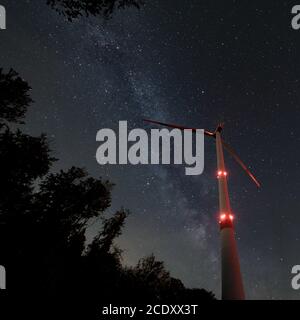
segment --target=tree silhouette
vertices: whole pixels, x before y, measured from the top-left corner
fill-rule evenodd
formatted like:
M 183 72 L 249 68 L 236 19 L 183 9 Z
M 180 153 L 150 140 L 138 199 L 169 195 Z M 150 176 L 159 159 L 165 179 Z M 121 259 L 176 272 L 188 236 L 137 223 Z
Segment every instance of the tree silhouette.
M 123 287 L 125 288 L 132 287 L 131 293 L 134 295 L 129 298 L 128 302 L 136 301 L 142 303 L 189 303 L 193 302 L 198 303 L 202 301 L 214 299 L 214 294 L 203 289 L 187 289 L 180 280 L 171 277 L 169 272 L 165 268 L 163 261 L 157 261 L 153 254 L 140 260 L 136 266 L 127 270 L 127 279 L 128 283 Z
M 142 4 L 142 0 L 47 0 L 47 4 L 51 6 L 51 8 L 55 9 L 58 13 L 64 16 L 70 21 L 72 21 L 77 18 L 84 15 L 87 16 L 101 16 L 105 18 L 110 18 L 115 10 L 118 9 L 128 7 L 135 7 L 139 9 Z
M 20 78 L 16 72 L 11 68 L 7 74 L 3 73 L 3 69 L 1 67 L 0 70 L 0 124 L 3 124 L 3 120 L 11 122 L 16 122 L 21 123 L 22 118 L 24 117 L 28 106 L 33 102 L 28 92 L 31 89 L 27 83 Z
M 85 305 L 89 305 L 88 311 L 92 313 L 97 311 L 100 303 L 122 303 L 182 301 L 213 299 L 213 295 L 203 290 L 187 290 L 180 280 L 172 278 L 162 262 L 157 261 L 153 255 L 140 261 L 135 267 L 130 268 L 122 266 L 122 252 L 113 242 L 120 235 L 129 212 L 122 208 L 109 218 L 105 217 L 105 211 L 111 206 L 111 193 L 113 186 L 109 181 L 93 178 L 83 169 L 73 167 L 66 171 L 50 172 L 51 166 L 55 160 L 51 155 L 46 135 L 35 137 L 25 134 L 19 129 L 15 127 L 15 123 L 23 122 L 25 114 L 32 101 L 29 94 L 30 86 L 11 69 L 6 75 L 0 68 L 0 87 L 7 91 L 0 94 L 0 175 L 0 264 L 4 265 L 9 272 L 9 287 L 11 291 L 31 291 L 44 293 L 51 297 L 68 297 L 72 299 L 72 309 L 75 313 L 79 311 L 87 312 Z M 90 244 L 86 243 L 86 232 L 90 219 L 98 219 L 99 231 Z

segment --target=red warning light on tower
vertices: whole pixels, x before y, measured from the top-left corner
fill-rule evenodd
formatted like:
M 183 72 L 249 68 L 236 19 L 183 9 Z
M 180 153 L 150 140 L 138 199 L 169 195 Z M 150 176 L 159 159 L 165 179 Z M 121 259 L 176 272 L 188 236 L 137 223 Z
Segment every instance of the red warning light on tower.
M 227 171 L 218 171 L 217 176 L 218 179 L 222 177 L 227 177 L 228 174 Z
M 219 217 L 219 221 L 221 224 L 227 222 L 233 222 L 234 218 L 234 215 L 232 214 L 221 213 Z

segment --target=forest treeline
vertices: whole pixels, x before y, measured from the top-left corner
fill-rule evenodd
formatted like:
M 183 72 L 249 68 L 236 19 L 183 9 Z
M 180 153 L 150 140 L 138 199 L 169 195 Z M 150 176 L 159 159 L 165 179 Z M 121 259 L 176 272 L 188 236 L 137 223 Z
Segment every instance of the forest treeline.
M 100 178 L 96 179 L 88 174 L 85 169 L 73 167 L 66 171 L 52 172 L 51 167 L 56 160 L 52 155 L 46 134 L 35 137 L 22 132 L 27 110 L 33 103 L 30 93 L 31 87 L 12 69 L 7 72 L 0 70 L 0 232 L 0 264 L 5 266 L 8 275 L 7 284 L 9 292 L 33 292 L 40 295 L 55 298 L 64 297 L 81 303 L 73 304 L 74 310 L 88 307 L 89 311 L 97 309 L 100 303 L 175 303 L 179 302 L 198 303 L 202 300 L 213 300 L 215 295 L 202 289 L 187 289 L 180 280 L 171 277 L 161 261 L 157 261 L 153 255 L 141 259 L 135 267 L 127 267 L 122 264 L 122 251 L 115 245 L 115 240 L 121 233 L 129 211 L 121 209 L 108 218 L 105 213 L 111 205 L 111 195 L 113 184 Z M 86 232 L 90 219 L 99 219 L 99 232 L 89 244 L 86 243 Z
M 124 9 L 129 7 L 133 7 L 139 9 L 144 4 L 144 0 L 47 0 L 47 4 L 53 9 L 61 15 L 65 17 L 70 22 L 80 17 L 85 16 L 96 16 L 101 17 L 107 19 L 111 18 L 114 12 L 119 9 Z

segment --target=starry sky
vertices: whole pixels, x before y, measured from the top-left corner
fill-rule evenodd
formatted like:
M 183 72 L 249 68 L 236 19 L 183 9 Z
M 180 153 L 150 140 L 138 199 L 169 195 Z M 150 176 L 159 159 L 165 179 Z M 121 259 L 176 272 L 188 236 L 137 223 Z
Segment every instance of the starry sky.
M 122 206 L 132 211 L 118 244 L 124 251 L 124 264 L 133 265 L 142 257 L 154 253 L 157 258 L 163 260 L 173 276 L 180 278 L 187 287 L 202 287 L 212 291 L 220 298 L 220 273 L 218 211 L 215 146 L 213 141 L 205 140 L 205 170 L 201 176 L 186 176 L 182 166 L 98 166 L 95 157 L 97 147 L 96 134 L 100 128 L 117 129 L 119 120 L 127 120 L 130 128 L 152 128 L 142 122 L 141 118 L 149 118 L 213 131 L 220 120 L 225 120 L 224 139 L 232 145 L 262 183 L 260 191 L 226 153 L 232 209 L 236 216 L 236 233 L 247 299 L 300 299 L 300 293 L 291 289 L 291 267 L 300 263 L 300 164 L 299 160 L 300 137 L 300 32 L 291 28 L 291 11 L 294 1 L 214 1 L 145 0 L 146 4 L 140 11 L 134 9 L 120 10 L 108 21 L 98 18 L 83 18 L 70 24 L 40 0 L 1 0 L 7 11 L 7 30 L 0 32 L 0 66 L 6 69 L 13 67 L 30 83 L 35 104 L 29 111 L 24 130 L 31 134 L 47 133 L 55 156 L 60 159 L 52 170 L 74 166 L 86 167 L 92 176 L 108 178 L 115 183 L 111 213 Z M 87 236 L 90 240 L 100 228 L 96 221 L 90 224 Z

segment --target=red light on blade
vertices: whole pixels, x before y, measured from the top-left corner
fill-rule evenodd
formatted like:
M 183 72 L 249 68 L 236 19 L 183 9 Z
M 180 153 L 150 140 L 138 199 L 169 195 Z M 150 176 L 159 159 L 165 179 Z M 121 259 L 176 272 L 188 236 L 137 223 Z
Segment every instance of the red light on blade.
M 234 220 L 234 216 L 233 215 L 229 215 L 229 217 L 231 221 Z

